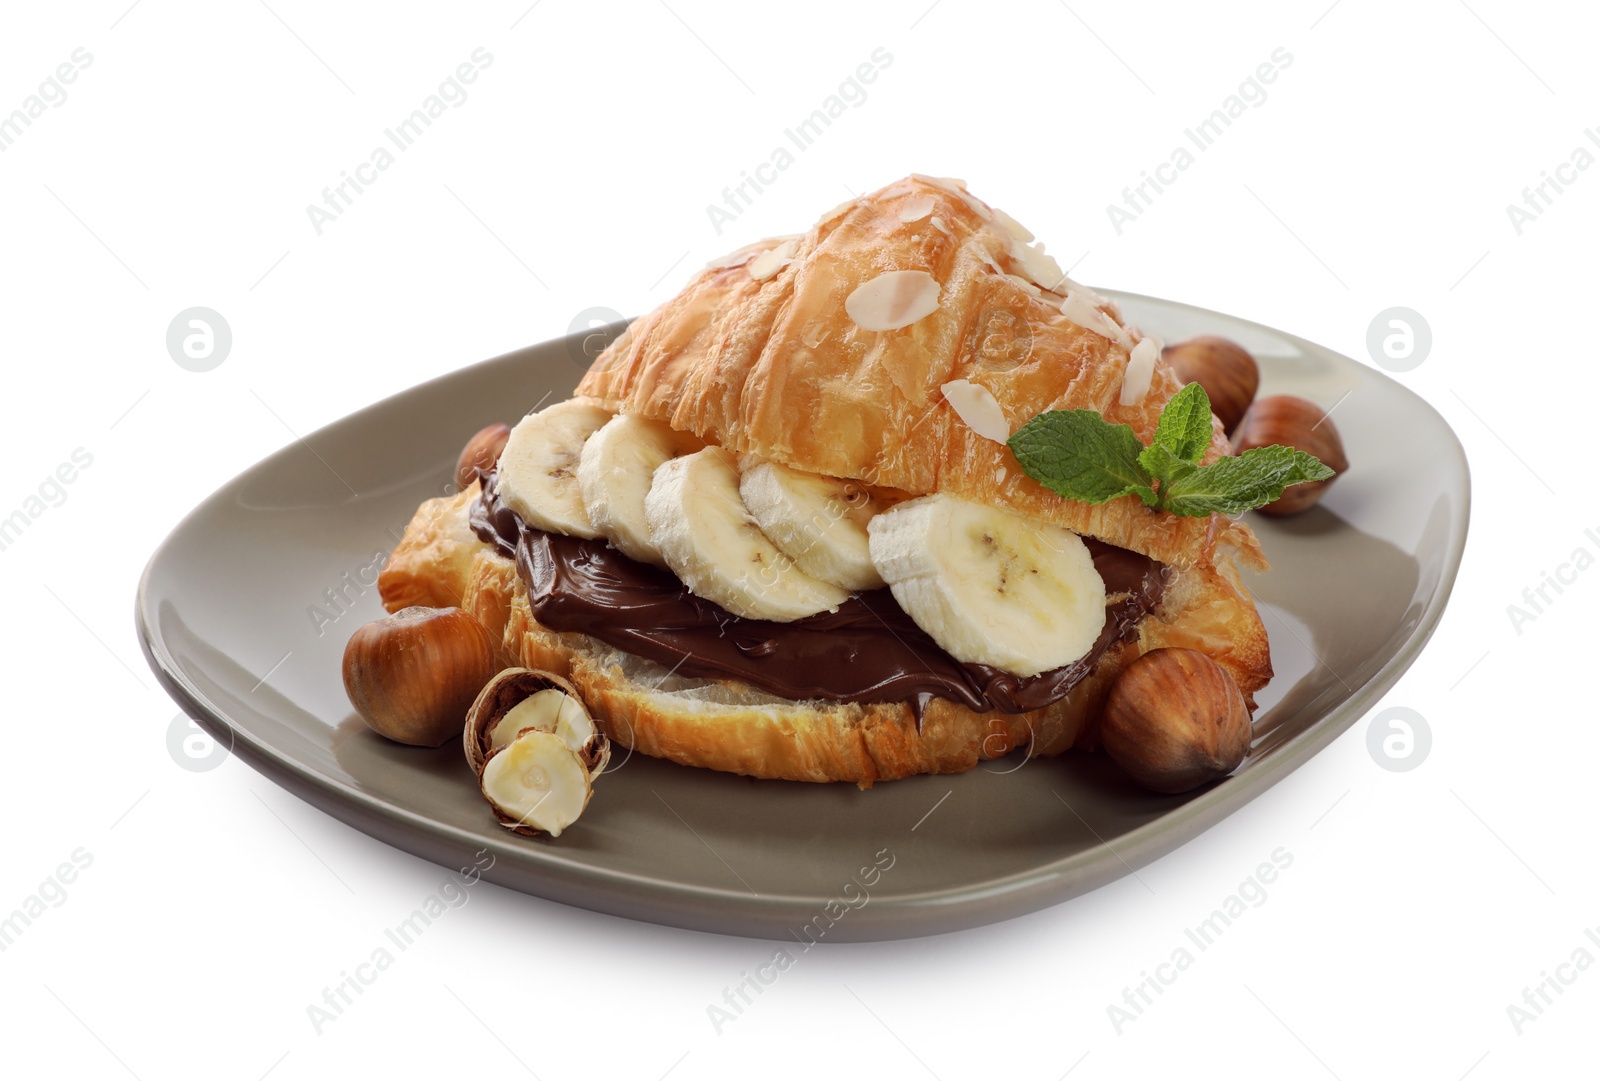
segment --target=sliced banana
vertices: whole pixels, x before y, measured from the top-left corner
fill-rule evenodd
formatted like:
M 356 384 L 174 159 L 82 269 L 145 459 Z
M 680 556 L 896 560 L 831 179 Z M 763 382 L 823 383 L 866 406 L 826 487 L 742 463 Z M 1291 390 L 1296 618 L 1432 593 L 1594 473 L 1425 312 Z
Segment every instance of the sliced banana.
M 987 664 L 1020 676 L 1030 676 L 1071 663 L 1090 651 L 1105 621 L 1106 589 L 1082 540 L 1073 532 L 949 495 L 937 494 L 906 501 L 873 518 L 868 524 L 871 558 L 903 610 L 951 656 L 962 662 Z
M 591 540 L 601 535 L 587 516 L 577 477 L 580 456 L 586 441 L 610 419 L 612 414 L 603 408 L 570 398 L 527 416 L 514 427 L 498 462 L 499 491 L 507 506 L 531 527 Z
M 806 574 L 852 591 L 881 588 L 886 584 L 871 561 L 866 523 L 889 506 L 888 501 L 874 496 L 863 483 L 803 472 L 769 461 L 749 461 L 739 477 L 739 493 L 746 508 L 764 534 Z
M 698 443 L 693 437 L 676 431 L 664 423 L 624 413 L 612 418 L 584 444 L 577 473 L 583 504 L 590 522 L 614 547 L 632 559 L 663 567 L 667 566 L 650 535 L 643 505 L 657 467 Z
M 835 608 L 849 598 L 849 591 L 806 574 L 766 536 L 749 515 L 741 499 L 734 455 L 721 448 L 713 446 L 665 462 L 656 471 L 644 504 L 651 538 L 670 568 L 690 591 L 742 617 L 789 622 Z

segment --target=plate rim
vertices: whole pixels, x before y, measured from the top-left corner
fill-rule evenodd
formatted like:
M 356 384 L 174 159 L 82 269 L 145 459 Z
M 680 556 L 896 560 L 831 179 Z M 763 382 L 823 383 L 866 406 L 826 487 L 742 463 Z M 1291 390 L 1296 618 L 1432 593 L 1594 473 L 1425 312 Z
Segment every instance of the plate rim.
M 593 331 L 583 331 L 512 350 L 427 379 L 338 418 L 257 461 L 199 501 L 156 546 L 140 574 L 135 597 L 135 627 L 143 655 L 164 690 L 199 724 L 252 768 L 307 803 L 385 844 L 444 866 L 443 850 L 495 849 L 496 860 L 482 877 L 506 887 L 591 911 L 690 930 L 792 942 L 791 924 L 805 925 L 834 898 L 799 894 L 751 894 L 562 859 L 556 852 L 499 838 L 486 845 L 484 837 L 429 817 L 325 774 L 239 725 L 183 675 L 155 626 L 151 582 L 170 544 L 239 483 L 325 432 L 387 407 L 395 400 L 459 378 L 466 370 L 498 364 L 534 350 L 570 346 Z M 888 896 L 835 926 L 832 941 L 881 941 L 941 934 L 1009 920 L 1089 892 L 1176 850 L 1282 781 L 1346 731 L 1398 682 L 1427 646 L 1442 619 L 1457 580 L 1471 523 L 1471 468 L 1460 439 L 1437 408 L 1401 382 L 1332 349 L 1249 319 L 1151 295 L 1104 289 L 1113 299 L 1151 302 L 1204 317 L 1220 317 L 1287 339 L 1309 354 L 1332 356 L 1388 384 L 1438 419 L 1462 481 L 1459 511 L 1452 508 L 1438 585 L 1405 640 L 1351 696 L 1322 714 L 1305 730 L 1276 747 L 1267 765 L 1225 778 L 1155 818 L 1108 842 L 1025 869 L 964 884 Z

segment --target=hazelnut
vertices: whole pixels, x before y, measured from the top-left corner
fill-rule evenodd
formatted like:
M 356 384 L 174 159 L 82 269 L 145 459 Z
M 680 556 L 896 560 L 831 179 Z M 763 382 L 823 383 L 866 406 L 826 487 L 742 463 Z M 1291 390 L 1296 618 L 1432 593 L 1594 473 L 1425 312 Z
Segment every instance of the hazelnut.
M 456 467 L 455 478 L 458 490 L 464 490 L 475 481 L 477 468 L 487 471 L 495 465 L 509 438 L 511 430 L 506 424 L 496 422 L 482 429 L 469 440 L 461 452 Z
M 1109 693 L 1101 723 L 1101 741 L 1107 753 L 1142 786 L 1167 795 L 1185 792 L 1231 773 L 1244 758 L 1252 737 L 1251 717 L 1243 696 L 1230 675 L 1204 652 L 1181 648 L 1160 648 L 1140 656 L 1117 678 Z
M 1221 337 L 1207 335 L 1193 338 L 1165 347 L 1161 355 L 1171 365 L 1183 384 L 1197 382 L 1202 386 L 1211 402 L 1213 414 L 1220 419 L 1226 432 L 1231 434 L 1239 424 L 1255 397 L 1259 384 L 1259 370 L 1251 354 L 1233 341 Z
M 374 731 L 402 744 L 436 747 L 458 737 L 468 708 L 497 669 L 494 644 L 486 628 L 474 615 L 459 608 L 409 607 L 359 628 L 348 642 L 342 659 L 345 690 L 355 710 Z
M 514 832 L 530 835 L 545 832 L 556 838 L 582 814 L 593 794 L 591 774 L 579 757 L 559 735 L 527 728 L 506 745 L 492 753 L 479 773 L 480 788 L 500 823 Z
M 1233 440 L 1235 453 L 1270 445 L 1288 446 L 1314 455 L 1334 472 L 1335 476 L 1327 480 L 1306 482 L 1287 488 L 1278 500 L 1258 509 L 1260 513 L 1272 516 L 1291 515 L 1308 509 L 1318 501 L 1326 490 L 1349 466 L 1337 429 L 1325 411 L 1310 401 L 1290 395 L 1274 395 L 1257 400 L 1249 409 Z
M 487 760 L 529 729 L 550 733 L 560 737 L 580 759 L 592 777 L 603 771 L 610 755 L 609 741 L 597 728 L 577 691 L 569 682 L 553 674 L 525 668 L 509 668 L 495 675 L 483 688 L 469 710 L 462 735 L 466 757 L 474 773 L 481 773 Z

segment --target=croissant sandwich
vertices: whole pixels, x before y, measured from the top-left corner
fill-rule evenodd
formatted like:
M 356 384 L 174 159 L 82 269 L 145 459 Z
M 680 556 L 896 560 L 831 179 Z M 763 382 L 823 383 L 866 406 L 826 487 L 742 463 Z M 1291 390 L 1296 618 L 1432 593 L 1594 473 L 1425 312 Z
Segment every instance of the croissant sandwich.
M 1067 278 L 1024 228 L 953 181 L 914 175 L 834 209 L 803 235 L 762 241 L 705 266 L 679 295 L 633 323 L 588 370 L 573 396 L 523 417 L 497 457 L 458 494 L 423 503 L 379 579 L 385 607 L 458 606 L 478 617 L 498 644 L 498 664 L 544 670 L 571 684 L 612 742 L 683 764 L 766 778 L 859 783 L 962 770 L 1022 747 L 1039 756 L 1095 746 L 1111 685 L 1140 655 L 1171 646 L 1204 653 L 1231 678 L 1247 704 L 1272 675 L 1266 632 L 1238 572 L 1267 566 L 1251 529 L 1227 515 L 1179 516 L 1132 494 L 1092 504 L 1061 496 L 1027 473 L 1006 440 L 1031 419 L 1050 411 L 1088 410 L 1152 443 L 1164 408 L 1184 386 L 1155 340 L 1124 324 L 1115 305 Z M 1203 412 L 1195 462 L 1216 462 L 1230 453 L 1221 423 Z

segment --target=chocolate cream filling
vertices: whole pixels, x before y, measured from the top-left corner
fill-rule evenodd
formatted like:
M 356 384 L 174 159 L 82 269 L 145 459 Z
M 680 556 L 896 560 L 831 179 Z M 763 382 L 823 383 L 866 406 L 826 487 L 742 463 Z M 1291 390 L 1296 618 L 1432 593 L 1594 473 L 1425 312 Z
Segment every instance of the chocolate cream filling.
M 1029 712 L 1062 699 L 1093 670 L 1107 650 L 1136 638 L 1138 624 L 1157 606 L 1169 571 L 1164 565 L 1131 551 L 1083 537 L 1108 593 L 1105 624 L 1091 650 L 1071 664 L 1028 677 L 951 657 L 901 609 L 887 588 L 855 593 L 838 610 L 787 623 L 739 617 L 689 591 L 673 573 L 629 559 L 602 540 L 579 539 L 529 527 L 500 499 L 494 472 L 480 473 L 482 496 L 470 508 L 470 524 L 478 538 L 515 560 L 537 622 L 550 630 L 583 633 L 690 677 L 739 680 L 785 699 L 866 703 L 908 701 L 919 721 L 931 697 L 947 698 L 975 711 Z

